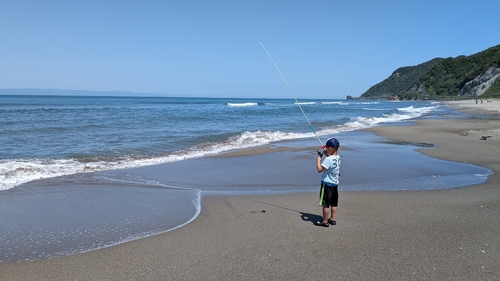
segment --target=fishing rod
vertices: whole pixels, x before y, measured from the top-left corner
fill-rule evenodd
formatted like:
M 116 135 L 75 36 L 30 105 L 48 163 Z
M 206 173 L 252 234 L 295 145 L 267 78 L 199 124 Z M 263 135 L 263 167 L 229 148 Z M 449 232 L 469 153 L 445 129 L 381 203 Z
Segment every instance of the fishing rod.
M 324 148 L 324 146 L 320 139 L 311 123 L 306 115 L 297 99 L 294 94 L 292 90 L 286 81 L 284 77 L 276 64 L 269 53 L 266 49 L 261 41 L 259 41 L 259 42 L 266 53 L 275 67 L 278 72 L 283 80 L 283 81 L 287 87 L 294 99 L 296 103 L 300 109 L 303 115 L 307 121 L 312 131 L 318 140 L 320 144 L 321 147 Z

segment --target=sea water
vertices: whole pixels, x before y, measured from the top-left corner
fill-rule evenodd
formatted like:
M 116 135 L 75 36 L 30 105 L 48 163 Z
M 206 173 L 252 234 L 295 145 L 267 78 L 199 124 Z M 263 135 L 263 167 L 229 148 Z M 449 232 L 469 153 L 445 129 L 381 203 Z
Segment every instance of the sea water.
M 33 180 L 80 173 L 135 167 L 182 160 L 219 153 L 226 151 L 263 145 L 278 141 L 309 138 L 314 136 L 298 105 L 292 99 L 227 99 L 203 98 L 113 97 L 35 96 L 0 96 L 0 190 L 5 190 Z M 402 102 L 343 100 L 315 100 L 299 100 L 301 107 L 319 136 L 325 136 L 347 131 L 352 131 L 388 123 L 399 122 L 425 116 L 442 114 L 448 110 L 437 102 Z
M 314 158 L 314 151 L 285 152 L 280 154 L 280 164 L 272 163 L 277 157 L 258 155 L 230 159 L 226 157 L 208 158 L 233 150 L 268 145 L 272 147 L 314 147 L 320 146 L 300 108 L 302 109 L 323 142 L 331 135 L 338 136 L 346 150 L 342 150 L 342 190 L 392 190 L 448 188 L 483 182 L 490 172 L 484 168 L 434 159 L 415 153 L 414 149 L 428 144 L 387 144 L 373 134 L 359 130 L 375 126 L 399 124 L 408 125 L 411 120 L 458 114 L 438 102 L 403 102 L 348 100 L 300 100 L 298 104 L 292 99 L 227 99 L 205 98 L 129 97 L 23 96 L 0 96 L 0 226 L 0 262 L 11 262 L 54 257 L 93 250 L 176 229 L 194 220 L 200 211 L 202 193 L 271 193 L 315 190 L 319 176 L 309 167 Z M 286 178 L 275 180 L 280 171 L 287 174 Z M 233 174 L 235 164 L 239 167 L 240 174 Z M 384 176 L 390 170 L 390 179 Z

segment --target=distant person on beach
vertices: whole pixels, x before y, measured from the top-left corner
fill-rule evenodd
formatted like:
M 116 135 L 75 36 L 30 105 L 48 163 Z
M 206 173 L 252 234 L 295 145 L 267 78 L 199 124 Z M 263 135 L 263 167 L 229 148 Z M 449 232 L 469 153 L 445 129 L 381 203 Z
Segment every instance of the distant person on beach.
M 341 160 L 338 151 L 340 145 L 338 140 L 334 138 L 329 138 L 326 143 L 326 148 L 322 151 L 318 151 L 318 156 L 316 161 L 317 165 L 317 171 L 322 174 L 319 205 L 322 206 L 322 214 L 323 220 L 315 223 L 318 226 L 328 227 L 330 225 L 336 225 L 336 216 L 338 201 L 338 187 L 340 172 L 340 166 Z M 322 162 L 322 155 L 326 156 Z

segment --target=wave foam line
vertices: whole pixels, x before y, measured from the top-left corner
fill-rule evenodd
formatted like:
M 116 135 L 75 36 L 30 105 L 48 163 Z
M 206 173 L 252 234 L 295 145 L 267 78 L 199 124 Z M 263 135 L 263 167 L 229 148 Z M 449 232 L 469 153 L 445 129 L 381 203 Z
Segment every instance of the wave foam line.
M 349 103 L 347 103 L 340 101 L 336 101 L 334 102 L 321 102 L 321 104 L 330 104 L 345 105 L 349 105 Z
M 257 106 L 258 104 L 259 103 L 252 102 L 248 102 L 246 103 L 227 103 L 227 106 L 232 107 L 240 107 Z
M 401 108 L 397 109 L 397 112 L 402 112 L 403 114 L 398 113 L 386 114 L 381 117 L 357 117 L 351 118 L 351 121 L 341 125 L 331 128 L 327 128 L 319 131 L 318 134 L 321 135 L 329 135 L 338 133 L 343 132 L 351 131 L 360 130 L 373 127 L 385 123 L 393 123 L 411 119 L 420 117 L 421 116 L 438 108 L 438 106 L 425 107 L 419 108 L 415 108 L 412 106 Z

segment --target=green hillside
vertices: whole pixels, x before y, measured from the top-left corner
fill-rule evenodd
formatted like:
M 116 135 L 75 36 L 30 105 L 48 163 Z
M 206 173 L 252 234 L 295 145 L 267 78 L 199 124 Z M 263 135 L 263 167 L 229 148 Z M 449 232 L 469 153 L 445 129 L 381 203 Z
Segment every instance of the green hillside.
M 360 97 L 364 98 L 386 98 L 400 94 L 402 92 L 406 91 L 418 82 L 421 77 L 431 69 L 437 63 L 443 59 L 441 58 L 436 58 L 416 66 L 411 66 L 403 67 L 399 68 L 392 73 L 390 77 L 387 78 L 381 82 L 373 86 L 368 90 Z
M 447 58 L 445 59 L 437 58 L 422 64 L 415 66 L 399 68 L 388 78 L 372 87 L 360 97 L 362 98 L 390 98 L 396 96 L 400 99 L 443 98 L 457 97 L 464 85 L 474 79 L 482 76 L 491 67 L 500 68 L 500 44 L 478 53 L 468 56 L 461 56 L 454 58 Z M 494 82 L 481 97 L 500 97 L 500 76 Z
M 500 45 L 499 45 L 470 56 L 460 56 L 456 58 L 448 58 L 443 60 L 438 63 L 428 72 L 419 79 L 419 84 L 425 86 L 430 97 L 445 97 L 456 96 L 462 87 L 468 82 L 472 80 L 476 77 L 483 74 L 491 67 L 500 67 Z

